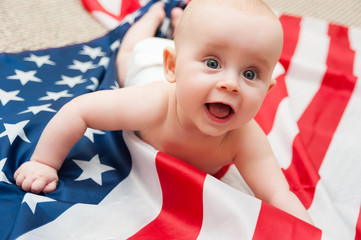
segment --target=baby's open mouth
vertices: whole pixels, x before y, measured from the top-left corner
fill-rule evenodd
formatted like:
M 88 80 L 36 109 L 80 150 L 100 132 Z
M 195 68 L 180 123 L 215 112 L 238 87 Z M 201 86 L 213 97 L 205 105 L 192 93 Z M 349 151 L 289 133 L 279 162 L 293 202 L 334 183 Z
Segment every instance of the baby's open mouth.
M 206 103 L 206 106 L 210 114 L 215 117 L 221 119 L 225 119 L 229 117 L 234 111 L 233 111 L 232 107 L 226 104 L 220 103 Z

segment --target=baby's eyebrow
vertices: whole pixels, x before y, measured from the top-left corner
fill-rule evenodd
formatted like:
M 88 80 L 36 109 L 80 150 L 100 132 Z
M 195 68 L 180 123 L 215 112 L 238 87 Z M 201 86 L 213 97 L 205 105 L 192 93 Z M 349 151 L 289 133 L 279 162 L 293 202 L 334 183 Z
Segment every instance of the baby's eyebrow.
M 255 56 L 256 60 L 260 65 L 261 66 L 262 66 L 269 69 L 273 67 L 271 60 L 264 55 L 260 55 L 262 56 Z
M 253 57 L 255 61 L 258 64 L 262 66 L 268 66 L 270 65 L 270 61 L 269 58 L 265 57 L 264 55 L 260 55 L 254 54 Z
M 205 41 L 203 44 L 203 48 L 206 49 L 210 49 L 208 48 L 213 49 L 223 48 L 229 45 L 224 43 L 212 41 Z

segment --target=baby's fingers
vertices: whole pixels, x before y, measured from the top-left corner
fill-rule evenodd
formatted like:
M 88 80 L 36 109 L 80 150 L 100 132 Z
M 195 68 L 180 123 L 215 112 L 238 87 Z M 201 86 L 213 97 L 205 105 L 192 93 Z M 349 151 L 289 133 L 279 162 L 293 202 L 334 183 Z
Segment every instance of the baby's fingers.
M 16 171 L 14 175 L 14 180 L 15 178 L 16 184 L 17 186 L 21 187 L 25 178 L 25 176 L 21 174 L 19 174 L 19 171 Z
M 57 181 L 53 181 L 51 182 L 44 187 L 43 192 L 48 193 L 55 191 L 55 190 L 57 186 Z
M 20 172 L 19 169 L 17 169 L 14 174 L 13 177 L 16 181 Z
M 15 181 L 17 182 L 15 183 L 19 186 L 21 186 L 21 184 L 25 177 L 23 169 L 23 166 L 20 166 L 15 172 L 13 176 Z
M 22 183 L 17 186 L 19 186 L 23 189 L 22 190 L 27 192 L 31 191 L 31 187 L 34 181 L 34 179 L 29 177 L 23 177 L 23 179 Z M 23 176 L 19 176 L 20 179 Z
M 30 191 L 36 194 L 37 194 L 43 191 L 45 187 L 47 184 L 47 182 L 43 179 L 36 179 L 32 182 Z
M 45 180 L 41 179 L 36 179 L 29 177 L 25 178 L 23 175 L 19 175 L 16 182 L 17 185 L 22 188 L 23 191 L 27 192 L 31 192 L 37 194 L 41 192 L 43 190 L 47 183 Z

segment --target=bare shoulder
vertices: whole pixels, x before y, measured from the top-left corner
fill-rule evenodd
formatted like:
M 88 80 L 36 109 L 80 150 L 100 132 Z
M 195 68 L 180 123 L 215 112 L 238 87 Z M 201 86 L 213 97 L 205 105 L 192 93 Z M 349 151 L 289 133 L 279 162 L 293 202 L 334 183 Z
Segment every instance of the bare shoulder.
M 156 82 L 142 86 L 137 86 L 124 88 L 125 91 L 129 91 L 129 99 L 134 100 L 134 104 L 140 104 L 145 107 L 149 108 L 149 110 L 156 110 L 154 109 L 165 111 L 167 110 L 169 103 L 169 99 L 171 94 L 172 88 L 171 84 L 167 82 L 163 82 L 159 81 L 161 82 Z
M 240 130 L 240 132 L 241 136 L 245 135 L 246 136 L 249 134 L 259 134 L 264 135 L 264 133 L 263 131 L 257 122 L 253 119 L 252 120 L 243 126 Z
M 228 133 L 228 138 L 232 140 L 237 142 L 237 144 L 241 144 L 245 142 L 248 142 L 253 139 L 260 138 L 265 138 L 266 136 L 261 128 L 258 124 L 253 118 L 252 120 L 240 128 L 232 131 Z
M 235 160 L 240 158 L 243 159 L 247 155 L 255 151 L 260 145 L 264 145 L 258 141 L 260 138 L 262 143 L 266 138 L 265 134 L 256 121 L 252 119 L 252 120 L 240 128 L 229 131 L 226 135 L 223 141 L 223 145 L 228 152 L 232 152 L 234 156 L 233 159 Z
M 164 100 L 165 100 L 169 97 L 172 87 L 173 84 L 167 82 L 159 81 L 158 82 L 154 82 L 143 86 L 135 87 L 143 90 L 140 90 L 145 94 L 155 98 L 161 98 Z
M 170 95 L 171 95 L 172 87 L 170 83 L 164 82 L 155 82 L 147 85 L 139 86 L 129 87 L 122 89 L 122 97 L 119 98 L 119 106 L 122 106 L 122 109 L 127 109 L 126 113 L 133 117 L 145 128 L 152 127 L 152 125 L 157 124 L 163 121 L 168 111 Z M 142 128 L 141 126 L 136 128 Z
M 245 159 L 251 159 L 255 161 L 266 158 L 273 157 L 273 153 L 266 135 L 262 129 L 255 120 L 251 120 L 250 122 L 245 125 L 237 131 L 237 136 L 235 137 L 237 140 L 237 153 L 238 159 L 242 161 Z
M 151 108 L 158 104 L 167 104 L 168 98 L 171 90 L 169 83 L 163 82 L 156 82 L 141 86 L 131 86 L 114 90 L 117 91 L 113 94 L 116 101 L 126 102 L 129 105 L 138 107 L 146 105 L 146 106 Z

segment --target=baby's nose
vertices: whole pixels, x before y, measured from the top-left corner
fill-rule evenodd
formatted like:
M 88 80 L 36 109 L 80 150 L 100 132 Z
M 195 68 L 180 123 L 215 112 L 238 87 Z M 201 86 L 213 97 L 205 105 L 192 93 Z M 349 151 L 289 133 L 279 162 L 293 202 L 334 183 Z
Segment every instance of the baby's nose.
M 240 90 L 239 84 L 238 84 L 237 80 L 233 79 L 228 79 L 226 80 L 220 81 L 217 85 L 217 89 L 224 91 L 226 91 L 235 94 L 239 94 Z

